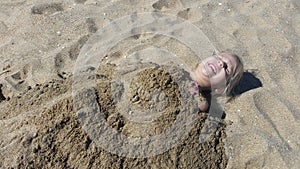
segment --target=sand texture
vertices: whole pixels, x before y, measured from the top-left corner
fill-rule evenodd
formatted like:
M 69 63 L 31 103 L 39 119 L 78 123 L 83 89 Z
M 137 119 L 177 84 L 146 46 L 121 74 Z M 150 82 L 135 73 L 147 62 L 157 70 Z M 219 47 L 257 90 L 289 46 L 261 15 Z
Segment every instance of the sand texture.
M 0 163 L 0 168 L 226 168 L 230 169 L 243 168 L 287 168 L 300 169 L 300 99 L 299 57 L 300 39 L 300 0 L 264 0 L 226 1 L 198 0 L 80 0 L 52 1 L 40 0 L 1 0 L 0 5 Z M 214 52 L 228 50 L 240 56 L 244 62 L 245 70 L 241 83 L 235 90 L 236 97 L 224 105 L 224 113 L 220 116 L 211 116 L 207 113 L 199 112 L 192 107 L 195 103 L 195 95 L 188 95 L 187 89 L 191 82 L 187 71 L 199 61 L 189 46 L 167 36 L 145 33 L 122 39 L 104 55 L 95 68 L 81 66 L 85 64 L 93 64 L 93 60 L 86 59 L 83 51 L 97 51 L 98 47 L 92 49 L 90 45 L 101 39 L 119 37 L 125 28 L 117 25 L 109 30 L 102 36 L 98 35 L 101 30 L 118 18 L 134 13 L 159 12 L 185 19 L 202 31 L 207 39 L 202 44 L 198 44 L 203 56 Z M 143 138 L 162 134 L 170 128 L 182 135 L 182 139 L 170 141 L 166 139 L 165 145 L 174 144 L 171 148 L 156 154 L 157 151 L 146 150 L 140 154 L 143 158 L 130 157 L 134 151 L 129 151 L 122 155 L 116 155 L 119 144 L 109 144 L 107 148 L 99 146 L 99 140 L 106 139 L 108 144 L 113 142 L 110 138 L 94 132 L 107 130 L 97 121 L 105 120 L 114 133 L 120 133 L 137 143 Z M 179 133 L 190 125 L 173 125 L 180 121 L 181 117 L 192 121 L 192 126 L 186 133 Z M 95 119 L 88 119 L 91 115 L 84 105 L 96 106 L 103 114 L 92 114 Z M 179 57 L 174 59 L 166 53 L 165 57 L 155 52 L 158 47 Z M 130 108 L 137 110 L 150 109 L 154 111 L 146 114 L 131 112 Z M 94 76 L 78 77 L 78 73 L 95 72 Z M 94 86 L 83 85 L 90 78 L 95 82 Z M 203 131 L 212 133 L 202 142 Z M 132 82 L 125 85 L 123 81 L 130 78 Z M 186 112 L 192 112 L 188 117 L 180 116 Z M 110 40 L 97 46 L 110 45 Z M 81 86 L 78 91 L 74 92 L 74 86 Z M 141 30 L 129 30 L 132 34 Z M 125 98 L 127 102 L 116 103 Z M 136 121 L 147 121 L 142 125 Z M 165 148 L 163 143 L 158 146 Z M 180 100 L 181 96 L 187 99 Z M 181 33 L 179 28 L 177 35 Z

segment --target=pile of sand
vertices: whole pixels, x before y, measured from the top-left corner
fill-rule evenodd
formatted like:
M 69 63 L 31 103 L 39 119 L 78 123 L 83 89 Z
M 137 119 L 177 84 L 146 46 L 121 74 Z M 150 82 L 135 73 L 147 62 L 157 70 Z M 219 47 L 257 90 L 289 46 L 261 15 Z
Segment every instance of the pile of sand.
M 68 77 L 48 82 L 37 86 L 24 92 L 21 96 L 8 99 L 2 102 L 1 125 L 5 128 L 0 132 L 7 137 L 1 137 L 1 167 L 40 168 L 112 168 L 186 168 L 190 167 L 195 168 L 225 168 L 227 163 L 227 159 L 224 148 L 225 126 L 221 119 L 217 118 L 211 118 L 207 119 L 207 113 L 198 113 L 194 108 L 196 118 L 192 128 L 184 137 L 181 142 L 177 143 L 174 147 L 167 151 L 157 155 L 145 158 L 129 158 L 118 156 L 107 151 L 97 144 L 97 140 L 90 139 L 96 137 L 92 135 L 82 127 L 85 124 L 80 123 L 80 119 L 74 109 L 74 104 L 71 93 L 72 77 Z M 101 109 L 97 116 L 103 113 L 106 121 L 114 130 L 125 135 L 130 138 L 141 138 L 162 133 L 173 124 L 180 114 L 179 109 L 181 104 L 179 98 L 180 92 L 177 84 L 173 80 L 177 78 L 190 82 L 186 75 L 185 71 L 177 67 L 172 67 L 173 72 L 177 72 L 176 75 L 170 74 L 167 68 L 160 68 L 153 64 L 149 68 L 142 71 L 136 76 L 137 82 L 133 81 L 130 92 L 132 104 L 143 109 L 150 106 L 147 100 L 153 91 L 160 88 L 166 95 L 166 105 L 155 105 L 156 109 L 160 110 L 152 113 L 161 112 L 160 116 L 153 121 L 148 123 L 136 123 L 129 120 L 122 116 L 122 112 L 116 111 L 116 106 L 112 96 L 111 82 L 115 66 L 110 64 L 99 68 L 96 81 L 97 85 L 95 92 L 98 98 L 98 103 Z M 219 125 L 208 140 L 201 142 L 199 140 L 201 131 L 204 126 L 208 129 L 210 128 L 209 121 L 214 125 L 217 119 Z M 75 107 L 77 107 L 85 101 L 76 101 Z M 186 103 L 197 105 L 197 103 L 191 101 Z M 142 116 L 138 114 L 132 114 L 132 116 Z M 115 92 L 122 92 L 121 89 Z

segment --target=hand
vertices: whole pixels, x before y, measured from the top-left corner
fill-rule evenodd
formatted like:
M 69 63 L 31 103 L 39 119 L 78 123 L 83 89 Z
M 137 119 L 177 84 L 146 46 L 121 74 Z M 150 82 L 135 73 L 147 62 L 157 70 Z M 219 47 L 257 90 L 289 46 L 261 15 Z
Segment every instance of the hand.
M 203 112 L 207 111 L 207 110 L 209 106 L 208 101 L 203 101 L 201 102 L 200 102 L 198 106 L 201 112 Z

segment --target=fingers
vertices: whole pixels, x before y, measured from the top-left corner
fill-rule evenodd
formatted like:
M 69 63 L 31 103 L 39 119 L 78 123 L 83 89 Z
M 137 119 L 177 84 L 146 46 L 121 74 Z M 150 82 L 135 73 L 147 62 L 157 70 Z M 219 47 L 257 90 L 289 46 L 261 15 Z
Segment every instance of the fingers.
M 201 102 L 200 102 L 198 106 L 200 110 L 200 111 L 204 112 L 205 110 L 206 112 L 209 106 L 208 102 L 207 101 L 203 101 Z

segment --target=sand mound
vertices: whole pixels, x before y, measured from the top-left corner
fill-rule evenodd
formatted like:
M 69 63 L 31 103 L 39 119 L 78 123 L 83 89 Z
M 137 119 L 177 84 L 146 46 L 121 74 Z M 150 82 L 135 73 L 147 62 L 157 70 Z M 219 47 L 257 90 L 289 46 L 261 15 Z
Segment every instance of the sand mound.
M 28 90 L 19 97 L 14 97 L 9 100 L 4 101 L 2 108 L 5 108 L 5 113 L 1 115 L 1 121 L 5 129 L 0 131 L 2 135 L 7 135 L 7 137 L 1 137 L 1 161 L 0 165 L 4 168 L 12 167 L 55 168 L 152 168 L 225 168 L 227 160 L 223 146 L 223 140 L 225 137 L 224 128 L 224 124 L 220 125 L 207 141 L 200 143 L 199 138 L 201 130 L 207 118 L 207 113 L 202 113 L 196 114 L 196 119 L 192 129 L 184 138 L 182 142 L 178 142 L 173 148 L 163 153 L 152 157 L 144 158 L 127 158 L 112 154 L 99 146 L 96 141 L 91 138 L 83 128 L 74 110 L 73 101 L 71 94 L 72 76 L 68 78 L 45 83 Z M 178 115 L 179 98 L 180 92 L 177 83 L 174 82 L 174 77 L 187 77 L 186 72 L 179 68 L 173 66 L 172 70 L 177 70 L 178 74 L 174 75 L 165 69 L 157 67 L 153 67 L 145 69 L 137 74 L 128 93 L 131 97 L 129 99 L 132 104 L 136 106 L 136 109 L 150 108 L 152 106 L 150 95 L 154 90 L 153 97 L 161 98 L 165 97 L 166 104 L 157 105 L 152 109 L 161 112 L 158 116 L 154 110 L 152 114 L 148 114 L 149 119 L 155 118 L 156 120 L 144 124 L 140 124 L 129 120 L 116 110 L 115 102 L 112 100 L 111 79 L 114 74 L 115 65 L 108 64 L 108 65 L 100 67 L 97 76 L 97 86 L 96 93 L 99 98 L 98 102 L 105 115 L 106 121 L 114 130 L 132 138 L 137 137 L 145 137 L 151 135 L 157 135 L 174 123 Z M 158 92 L 154 92 L 159 89 L 163 91 L 164 96 L 160 96 Z M 117 93 L 123 91 L 118 89 Z M 185 78 L 186 81 L 190 79 Z

